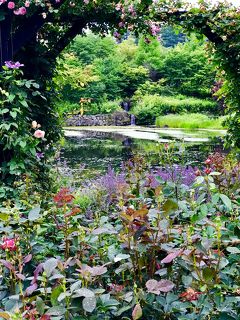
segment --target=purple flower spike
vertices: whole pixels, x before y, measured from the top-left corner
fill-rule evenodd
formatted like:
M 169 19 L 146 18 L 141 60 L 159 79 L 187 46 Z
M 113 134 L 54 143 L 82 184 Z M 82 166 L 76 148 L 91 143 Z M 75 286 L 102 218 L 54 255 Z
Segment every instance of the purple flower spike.
M 17 62 L 9 61 L 5 61 L 5 66 L 9 68 L 10 69 L 18 69 L 23 66 L 25 65 L 23 64 L 21 64 L 18 60 Z

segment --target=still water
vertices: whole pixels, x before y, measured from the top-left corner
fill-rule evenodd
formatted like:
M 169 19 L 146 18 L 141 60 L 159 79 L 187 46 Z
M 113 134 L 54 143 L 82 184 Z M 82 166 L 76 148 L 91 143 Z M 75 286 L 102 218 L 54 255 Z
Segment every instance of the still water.
M 162 144 L 175 142 L 180 153 L 178 156 L 179 161 L 195 165 L 204 161 L 208 154 L 217 151 L 222 151 L 223 147 L 223 138 L 224 132 L 220 131 L 212 131 L 202 130 L 189 131 L 170 129 L 161 129 L 137 127 L 126 127 L 122 128 L 110 127 L 90 127 L 86 128 L 73 128 L 65 130 L 65 142 L 60 154 L 58 165 L 61 174 L 71 176 L 80 181 L 87 178 L 93 178 L 107 171 L 110 166 L 116 169 L 120 167 L 122 162 L 130 158 L 135 154 L 140 154 L 145 157 L 154 165 L 158 165 L 159 153 Z

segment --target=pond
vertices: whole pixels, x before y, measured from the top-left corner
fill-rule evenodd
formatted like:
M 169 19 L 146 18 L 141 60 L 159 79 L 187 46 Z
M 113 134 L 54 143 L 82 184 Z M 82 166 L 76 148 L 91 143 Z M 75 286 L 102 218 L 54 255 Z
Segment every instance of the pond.
M 71 176 L 78 182 L 86 178 L 93 178 L 107 171 L 110 166 L 116 169 L 120 168 L 122 162 L 130 158 L 136 153 L 146 157 L 150 163 L 154 166 L 158 165 L 159 155 L 159 151 L 163 144 L 175 142 L 180 153 L 178 155 L 179 161 L 195 165 L 205 159 L 209 153 L 223 150 L 223 139 L 224 131 L 196 130 L 189 131 L 176 129 L 163 129 L 139 127 L 89 127 L 65 128 L 65 142 L 60 154 L 58 165 L 61 174 Z

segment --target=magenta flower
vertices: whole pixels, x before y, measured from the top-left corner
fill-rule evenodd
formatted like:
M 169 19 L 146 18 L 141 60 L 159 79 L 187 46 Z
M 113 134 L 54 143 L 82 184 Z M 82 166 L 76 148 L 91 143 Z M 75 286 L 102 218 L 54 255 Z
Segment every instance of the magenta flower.
M 6 238 L 3 240 L 3 244 L 0 247 L 1 249 L 6 250 L 15 251 L 17 248 L 16 243 L 16 239 L 12 239 Z
M 25 65 L 23 64 L 21 64 L 18 60 L 17 62 L 9 61 L 5 61 L 5 66 L 9 68 L 10 69 L 18 69 L 23 66 Z

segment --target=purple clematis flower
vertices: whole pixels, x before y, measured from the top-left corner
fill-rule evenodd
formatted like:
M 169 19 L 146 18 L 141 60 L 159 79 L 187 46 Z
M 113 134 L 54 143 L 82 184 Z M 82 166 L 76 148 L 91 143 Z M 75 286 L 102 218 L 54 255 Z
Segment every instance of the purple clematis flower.
M 23 64 L 21 64 L 18 60 L 17 62 L 9 61 L 5 61 L 5 66 L 9 68 L 10 69 L 18 69 L 23 66 L 25 65 Z
M 36 154 L 36 158 L 39 159 L 44 158 L 44 153 L 40 152 L 37 152 Z

